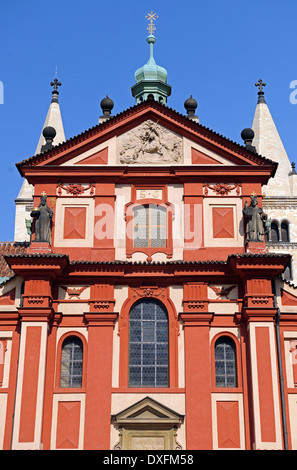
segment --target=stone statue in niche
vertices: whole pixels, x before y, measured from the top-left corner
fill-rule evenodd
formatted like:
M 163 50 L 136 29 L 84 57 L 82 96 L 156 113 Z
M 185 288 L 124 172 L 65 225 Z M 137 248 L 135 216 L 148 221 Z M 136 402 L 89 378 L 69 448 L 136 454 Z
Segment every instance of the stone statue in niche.
M 265 226 L 267 217 L 262 210 L 258 205 L 257 195 L 253 194 L 251 197 L 251 201 L 249 207 L 246 200 L 245 204 L 245 208 L 243 210 L 243 216 L 247 219 L 246 228 L 246 242 L 261 242 L 264 240 Z
M 40 198 L 40 203 L 38 207 L 34 209 L 31 213 L 31 217 L 35 218 L 35 242 L 43 242 L 50 243 L 50 239 L 51 233 L 50 228 L 51 224 L 51 220 L 53 216 L 53 211 L 48 207 L 47 202 L 47 197 L 44 193 Z
M 182 141 L 181 137 L 165 128 L 152 120 L 148 120 L 143 123 L 132 130 L 124 134 L 118 138 L 118 162 L 124 164 L 159 164 L 178 163 L 182 161 Z

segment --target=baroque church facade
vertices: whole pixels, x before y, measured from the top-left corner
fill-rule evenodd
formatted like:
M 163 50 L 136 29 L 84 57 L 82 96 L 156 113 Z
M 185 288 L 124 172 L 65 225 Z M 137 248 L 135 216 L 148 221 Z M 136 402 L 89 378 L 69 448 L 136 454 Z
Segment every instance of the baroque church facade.
M 296 174 L 285 151 L 264 97 L 264 84 L 258 80 L 258 96 L 252 128 L 242 131 L 243 145 L 235 143 L 200 124 L 196 114 L 197 102 L 191 97 L 185 101 L 186 114 L 182 115 L 166 105 L 171 92 L 166 70 L 156 64 L 153 54 L 154 37 L 151 33 L 147 39 L 150 49 L 149 61 L 136 72 L 132 94 L 136 101 L 134 106 L 114 116 L 112 100 L 108 96 L 101 101 L 102 114 L 97 125 L 70 139 L 65 138 L 58 97 L 60 84 L 56 78 L 52 83 L 52 99 L 35 154 L 16 164 L 24 182 L 16 201 L 15 240 L 1 244 L 0 314 L 0 448 L 5 450 L 36 449 L 170 450 L 223 449 L 247 450 L 276 449 L 297 449 L 297 314 L 296 270 L 297 222 L 295 214 L 297 189 Z

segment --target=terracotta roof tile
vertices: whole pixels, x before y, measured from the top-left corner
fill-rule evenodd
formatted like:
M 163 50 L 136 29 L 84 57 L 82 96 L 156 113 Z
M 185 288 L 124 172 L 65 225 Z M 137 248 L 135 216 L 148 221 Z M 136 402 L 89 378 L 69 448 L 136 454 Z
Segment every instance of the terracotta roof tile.
M 6 261 L 5 258 L 6 255 L 12 255 L 25 253 L 27 248 L 29 244 L 25 242 L 21 243 L 15 242 L 0 242 L 0 277 L 13 277 L 14 273 L 9 266 Z

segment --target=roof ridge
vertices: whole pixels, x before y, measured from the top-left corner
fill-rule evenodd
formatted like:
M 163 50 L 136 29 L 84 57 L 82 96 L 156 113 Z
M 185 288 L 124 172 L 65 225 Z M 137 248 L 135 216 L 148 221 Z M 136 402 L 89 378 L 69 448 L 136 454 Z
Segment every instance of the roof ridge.
M 55 151 L 66 145 L 66 147 L 75 140 L 79 139 L 83 136 L 100 128 L 107 128 L 109 127 L 118 120 L 124 117 L 135 110 L 151 106 L 162 109 L 174 114 L 185 121 L 190 126 L 188 127 L 195 129 L 200 129 L 212 134 L 214 136 L 224 140 L 230 144 L 234 145 L 239 149 L 247 153 L 250 157 L 254 156 L 264 160 L 268 163 L 274 165 L 274 166 L 278 164 L 274 161 L 269 159 L 259 154 L 255 151 L 248 150 L 244 145 L 234 141 L 227 137 L 203 125 L 199 122 L 196 122 L 179 112 L 161 103 L 159 103 L 153 100 L 148 100 L 134 105 L 120 112 L 101 123 L 99 123 L 80 133 L 71 137 L 65 141 L 55 146 L 50 149 L 25 159 L 18 163 L 16 163 L 16 167 L 19 169 L 22 165 L 35 160 L 39 161 L 40 159 L 43 161 L 47 155 L 55 155 Z

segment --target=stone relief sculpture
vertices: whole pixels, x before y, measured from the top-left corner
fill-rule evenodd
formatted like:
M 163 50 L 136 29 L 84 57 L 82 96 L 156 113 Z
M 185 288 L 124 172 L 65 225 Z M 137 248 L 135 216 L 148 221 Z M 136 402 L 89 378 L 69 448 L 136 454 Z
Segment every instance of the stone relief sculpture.
M 267 217 L 262 210 L 258 205 L 257 195 L 253 194 L 251 197 L 251 201 L 249 207 L 246 200 L 245 205 L 245 209 L 244 207 L 243 212 L 244 218 L 245 216 L 247 220 L 246 227 L 246 242 L 261 242 L 264 240 L 265 228 L 267 221 Z
M 148 120 L 143 123 L 134 129 L 124 134 L 118 138 L 118 162 L 124 164 L 157 164 L 180 163 L 182 162 L 182 138 L 151 120 Z
M 31 213 L 31 217 L 35 218 L 35 242 L 43 242 L 50 243 L 50 239 L 51 233 L 50 228 L 51 220 L 53 216 L 53 211 L 48 207 L 47 203 L 47 199 L 46 195 L 41 195 L 40 199 L 40 203 L 38 207 L 34 209 Z

